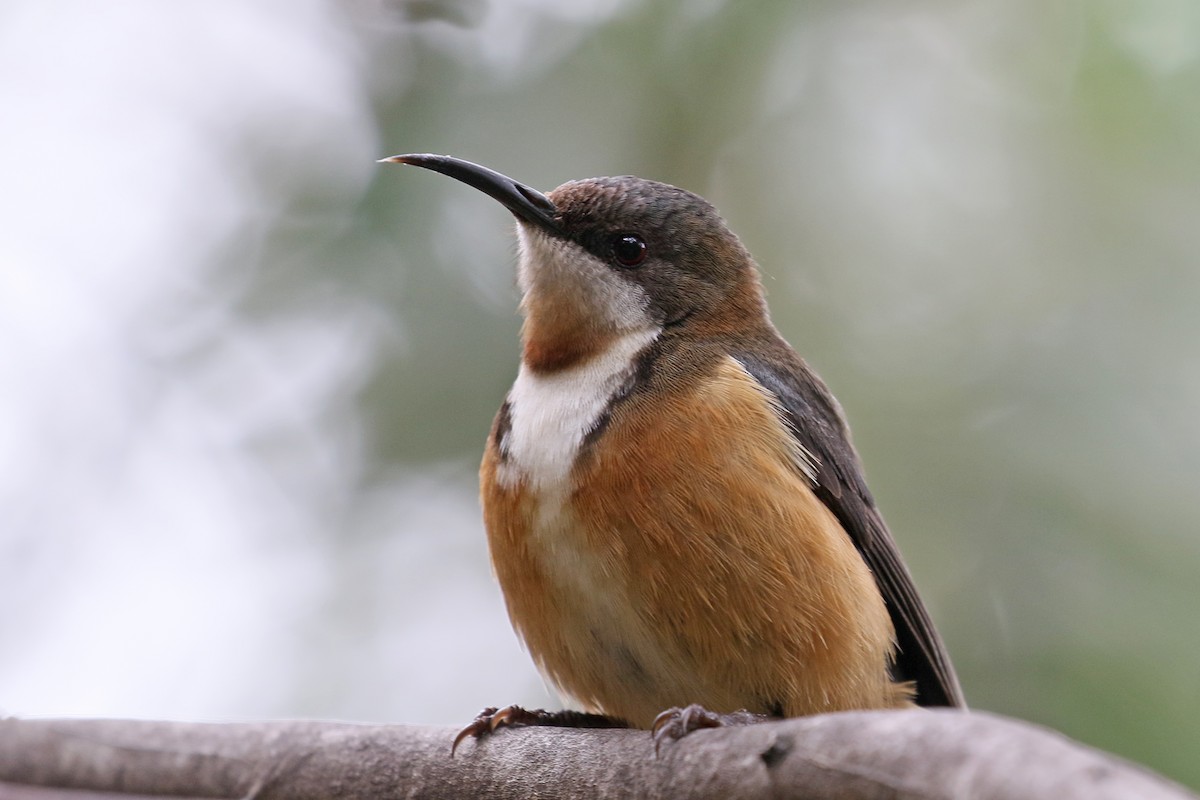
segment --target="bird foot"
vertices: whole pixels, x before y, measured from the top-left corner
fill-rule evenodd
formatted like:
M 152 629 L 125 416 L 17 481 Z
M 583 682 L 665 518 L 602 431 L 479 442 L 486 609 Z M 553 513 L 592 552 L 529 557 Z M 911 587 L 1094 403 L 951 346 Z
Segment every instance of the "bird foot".
M 518 705 L 511 705 L 503 708 L 489 707 L 480 712 L 471 723 L 460 731 L 453 741 L 451 751 L 452 758 L 460 742 L 469 737 L 481 739 L 504 727 L 525 726 L 540 726 L 574 728 L 616 728 L 629 727 L 625 721 L 604 715 L 569 710 L 549 711 L 540 709 L 528 710 Z
M 692 704 L 682 708 L 674 707 L 663 711 L 655 718 L 651 731 L 657 756 L 664 741 L 681 739 L 688 734 L 698 729 L 748 725 L 766 721 L 768 716 L 743 710 L 722 714 L 711 711 L 698 704 Z

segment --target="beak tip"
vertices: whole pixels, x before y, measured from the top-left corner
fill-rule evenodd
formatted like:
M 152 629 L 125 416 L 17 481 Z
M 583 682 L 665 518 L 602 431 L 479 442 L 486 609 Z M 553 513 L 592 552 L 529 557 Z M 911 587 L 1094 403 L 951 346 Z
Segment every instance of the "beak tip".
M 444 162 L 452 160 L 449 157 L 426 153 L 413 153 L 411 154 L 400 154 L 379 159 L 375 163 L 389 163 L 406 164 L 428 168 L 438 171 L 437 167 Z

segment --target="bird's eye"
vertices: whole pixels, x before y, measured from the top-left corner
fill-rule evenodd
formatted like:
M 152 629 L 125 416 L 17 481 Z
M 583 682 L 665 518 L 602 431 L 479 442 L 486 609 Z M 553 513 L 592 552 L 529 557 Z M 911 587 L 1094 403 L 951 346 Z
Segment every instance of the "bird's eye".
M 628 268 L 636 267 L 645 260 L 647 252 L 647 245 L 642 238 L 634 234 L 619 234 L 611 239 L 611 250 L 614 261 L 621 266 Z

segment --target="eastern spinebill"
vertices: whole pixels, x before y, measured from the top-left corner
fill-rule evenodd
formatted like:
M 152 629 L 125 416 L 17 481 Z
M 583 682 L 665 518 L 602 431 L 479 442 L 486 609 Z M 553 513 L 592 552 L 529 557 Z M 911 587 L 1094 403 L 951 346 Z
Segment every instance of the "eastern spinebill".
M 841 408 L 821 380 L 782 338 L 768 316 L 757 265 L 709 202 L 674 186 L 630 176 L 571 180 L 546 195 L 480 165 L 442 155 L 414 154 L 383 159 L 437 171 L 489 194 L 516 216 L 523 329 L 519 373 L 491 428 L 481 468 L 481 497 L 491 556 L 513 626 L 545 677 L 583 713 L 487 709 L 454 742 L 514 724 L 652 727 L 657 743 L 699 727 L 844 710 L 965 705 L 955 671 L 866 484 Z

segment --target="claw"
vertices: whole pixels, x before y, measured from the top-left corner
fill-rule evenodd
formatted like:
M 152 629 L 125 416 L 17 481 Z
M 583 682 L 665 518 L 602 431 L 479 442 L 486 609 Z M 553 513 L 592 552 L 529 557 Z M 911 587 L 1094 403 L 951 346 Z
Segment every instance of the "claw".
M 655 719 L 651 727 L 651 732 L 655 747 L 655 756 L 659 755 L 662 743 L 667 740 L 679 740 L 693 731 L 705 728 L 713 728 L 754 724 L 771 719 L 767 715 L 741 710 L 724 714 L 711 711 L 698 704 L 692 704 L 682 708 L 674 707 L 661 712 Z
M 482 736 L 495 730 L 493 720 L 499 711 L 498 707 L 488 707 L 479 713 L 472 722 L 462 729 L 453 740 L 450 755 L 453 757 L 459 744 L 467 737 L 482 738 Z
M 697 704 L 692 704 L 682 708 L 674 707 L 661 712 L 654 721 L 651 731 L 657 757 L 660 752 L 662 743 L 667 740 L 678 740 L 697 729 L 721 727 L 726 724 L 722 716 Z
M 452 743 L 451 758 L 460 743 L 469 736 L 478 740 L 504 727 L 525 726 L 543 726 L 577 728 L 603 728 L 628 727 L 624 721 L 602 715 L 569 710 L 551 712 L 543 710 L 528 710 L 515 704 L 502 708 L 490 707 L 485 709 L 467 726 L 459 732 Z
M 490 720 L 488 724 L 489 732 L 494 732 L 499 728 L 515 722 L 516 718 L 524 713 L 524 709 L 519 707 L 510 705 L 503 708 L 498 711 L 493 710 Z

